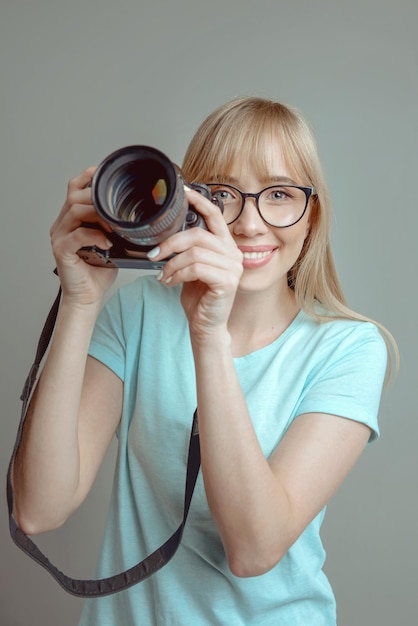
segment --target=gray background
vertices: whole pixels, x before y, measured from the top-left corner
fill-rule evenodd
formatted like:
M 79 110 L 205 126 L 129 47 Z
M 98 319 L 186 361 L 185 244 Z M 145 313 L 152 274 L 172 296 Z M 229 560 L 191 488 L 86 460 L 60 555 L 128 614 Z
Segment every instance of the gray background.
M 283 1 L 261 0 L 100 1 L 96 0 L 2 0 L 0 10 L 0 143 L 1 367 L 1 474 L 4 478 L 20 411 L 19 393 L 33 356 L 38 335 L 57 288 L 47 231 L 64 201 L 67 179 L 116 149 L 132 142 L 154 145 L 179 162 L 196 125 L 218 104 L 237 95 L 265 95 L 300 107 L 315 128 L 335 208 L 333 242 L 338 269 L 351 306 L 385 323 L 397 338 L 402 354 L 401 375 L 384 395 L 381 411 L 382 439 L 369 448 L 329 508 L 322 536 L 329 554 L 326 567 L 338 598 L 340 626 L 388 626 L 417 623 L 416 610 L 418 545 L 416 540 L 417 518 L 417 332 L 416 328 L 418 120 L 418 5 L 415 0 Z M 8 536 L 5 497 L 0 518 L 0 622 L 2 626 L 74 626 L 82 602 L 66 594 L 47 574 L 13 546 Z M 113 449 L 88 501 L 65 528 L 39 540 L 53 559 L 73 576 L 88 576 L 98 550 L 112 471 Z M 131 280 L 133 274 L 125 270 L 119 281 Z

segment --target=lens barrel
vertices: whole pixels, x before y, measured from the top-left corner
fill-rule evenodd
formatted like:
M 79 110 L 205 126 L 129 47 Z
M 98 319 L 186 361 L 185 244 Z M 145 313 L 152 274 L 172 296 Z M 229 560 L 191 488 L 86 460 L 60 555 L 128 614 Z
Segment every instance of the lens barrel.
M 109 224 L 115 233 L 136 245 L 151 246 L 160 242 L 162 237 L 166 238 L 180 229 L 186 218 L 188 205 L 183 186 L 183 180 L 178 169 L 163 153 L 153 147 L 134 145 L 117 150 L 104 159 L 94 174 L 92 182 L 92 200 L 97 213 Z

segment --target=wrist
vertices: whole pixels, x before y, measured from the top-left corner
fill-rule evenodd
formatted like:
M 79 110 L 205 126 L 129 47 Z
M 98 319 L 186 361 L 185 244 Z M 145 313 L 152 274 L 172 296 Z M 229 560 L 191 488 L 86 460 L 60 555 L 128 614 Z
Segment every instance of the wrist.
M 210 354 L 212 352 L 219 354 L 219 352 L 231 352 L 231 336 L 227 328 L 219 328 L 203 333 L 196 333 L 190 332 L 192 348 L 195 356 L 200 353 Z
M 69 333 L 77 336 L 79 340 L 89 342 L 101 308 L 101 302 L 86 304 L 81 304 L 74 301 L 70 298 L 63 296 L 59 308 L 55 332 L 62 331 L 66 334 Z
M 83 316 L 87 319 L 89 318 L 96 319 L 101 309 L 103 303 L 101 298 L 97 300 L 89 302 L 80 302 L 72 296 L 63 292 L 60 305 L 60 310 L 73 315 L 79 316 L 79 315 Z

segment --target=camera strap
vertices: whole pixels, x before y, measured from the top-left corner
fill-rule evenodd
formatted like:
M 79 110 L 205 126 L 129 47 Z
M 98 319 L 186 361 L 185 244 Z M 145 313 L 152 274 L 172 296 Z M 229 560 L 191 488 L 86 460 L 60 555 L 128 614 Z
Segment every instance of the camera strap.
M 46 320 L 38 343 L 35 360 L 25 382 L 21 397 L 22 403 L 22 411 L 15 444 L 9 465 L 7 477 L 7 497 L 9 513 L 9 527 L 11 536 L 16 545 L 28 555 L 47 570 L 67 592 L 80 597 L 98 597 L 112 594 L 126 589 L 133 586 L 149 577 L 167 564 L 174 555 L 180 545 L 200 465 L 200 453 L 197 408 L 194 413 L 189 445 L 185 487 L 183 519 L 180 525 L 170 538 L 156 550 L 142 561 L 125 571 L 110 577 L 96 580 L 82 580 L 69 577 L 52 564 L 31 539 L 18 526 L 13 516 L 13 493 L 11 476 L 13 463 L 21 440 L 24 422 L 30 398 L 41 362 L 49 344 L 53 331 L 59 307 L 61 292 L 61 287 Z

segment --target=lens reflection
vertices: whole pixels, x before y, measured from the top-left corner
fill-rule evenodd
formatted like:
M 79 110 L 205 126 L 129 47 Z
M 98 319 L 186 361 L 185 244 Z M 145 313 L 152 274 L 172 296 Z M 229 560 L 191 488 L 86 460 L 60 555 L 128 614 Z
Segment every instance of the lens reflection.
M 107 204 L 113 216 L 123 222 L 140 223 L 154 218 L 166 201 L 168 193 L 167 181 L 161 175 L 161 169 L 158 164 L 142 161 L 140 169 L 137 163 L 129 164 L 114 173 L 109 182 L 107 192 Z
M 155 204 L 162 206 L 166 200 L 167 194 L 167 185 L 165 179 L 159 179 L 153 189 L 152 193 Z

